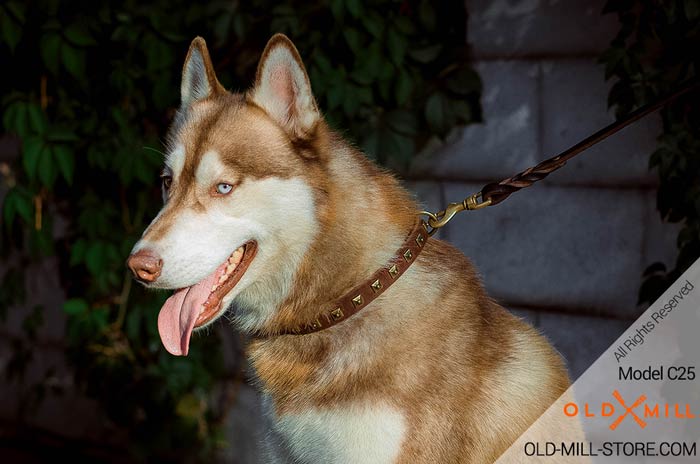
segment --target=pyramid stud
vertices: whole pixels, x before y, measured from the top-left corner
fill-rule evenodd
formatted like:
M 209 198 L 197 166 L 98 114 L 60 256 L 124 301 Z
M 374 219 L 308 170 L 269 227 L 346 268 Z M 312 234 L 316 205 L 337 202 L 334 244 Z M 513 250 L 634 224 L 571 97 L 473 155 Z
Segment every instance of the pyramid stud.
M 417 244 L 421 247 L 422 247 L 425 241 L 425 239 L 422 234 L 419 234 L 416 238 L 415 240 Z
M 339 307 L 330 312 L 331 317 L 333 321 L 336 321 L 342 318 L 344 315 L 341 308 Z
M 405 260 L 408 262 L 409 261 L 412 259 L 412 253 L 410 249 L 407 249 L 404 253 L 403 255 Z
M 397 265 L 392 265 L 389 269 L 388 271 L 390 275 L 392 278 L 396 277 L 398 273 L 398 269 Z
M 352 299 L 352 303 L 357 307 L 363 304 L 363 299 L 361 295 L 358 295 Z
M 378 292 L 381 288 L 382 290 L 382 285 L 379 279 L 376 279 L 371 285 L 371 287 L 374 292 Z

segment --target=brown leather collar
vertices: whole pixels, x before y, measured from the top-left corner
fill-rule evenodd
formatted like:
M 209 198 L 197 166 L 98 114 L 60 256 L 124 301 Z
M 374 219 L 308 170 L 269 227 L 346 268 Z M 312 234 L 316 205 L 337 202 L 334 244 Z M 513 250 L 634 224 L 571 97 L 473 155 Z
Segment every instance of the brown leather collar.
M 328 304 L 327 308 L 320 312 L 314 320 L 296 327 L 282 330 L 268 334 L 258 332 L 253 335 L 257 338 L 264 338 L 277 335 L 303 335 L 324 330 L 349 318 L 364 308 L 385 291 L 409 268 L 419 255 L 429 237 L 425 221 L 420 220 L 413 229 L 408 237 L 387 264 L 373 273 L 368 279 L 353 288 L 336 301 Z

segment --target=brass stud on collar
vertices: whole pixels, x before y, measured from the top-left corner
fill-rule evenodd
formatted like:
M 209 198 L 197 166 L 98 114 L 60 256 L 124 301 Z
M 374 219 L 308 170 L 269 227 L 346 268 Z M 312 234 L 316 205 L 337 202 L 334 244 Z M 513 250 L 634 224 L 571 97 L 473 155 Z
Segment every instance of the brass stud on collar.
M 418 234 L 418 235 L 415 240 L 418 245 L 418 246 L 422 247 L 425 241 L 425 239 L 422 234 Z
M 378 279 L 373 282 L 372 281 L 371 287 L 374 292 L 377 292 L 382 289 L 382 284 L 379 279 Z
M 357 307 L 362 305 L 363 304 L 363 300 L 362 295 L 358 295 L 352 299 L 352 303 Z
M 333 321 L 336 321 L 342 318 L 344 315 L 341 308 L 339 307 L 330 312 L 331 317 Z
M 413 258 L 412 253 L 410 249 L 407 249 L 403 254 L 404 259 L 408 262 L 409 261 Z
M 391 266 L 388 271 L 391 277 L 394 278 L 398 275 L 398 268 L 396 264 L 395 264 Z
M 307 325 L 313 330 L 316 330 L 320 328 L 322 326 L 317 318 L 314 322 L 313 320 L 310 324 Z

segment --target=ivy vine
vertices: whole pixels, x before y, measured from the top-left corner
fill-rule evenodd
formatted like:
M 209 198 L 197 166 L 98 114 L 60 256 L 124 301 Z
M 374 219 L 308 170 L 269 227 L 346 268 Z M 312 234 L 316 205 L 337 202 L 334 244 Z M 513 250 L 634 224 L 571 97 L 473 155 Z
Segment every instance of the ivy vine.
M 601 58 L 606 67 L 606 78 L 617 78 L 609 94 L 609 104 L 615 107 L 618 116 L 622 116 L 645 104 L 671 93 L 684 83 L 697 78 L 700 62 L 700 0 L 673 0 L 665 2 L 650 0 L 612 0 L 607 3 L 604 12 L 617 14 L 622 28 Z M 670 106 L 661 111 L 662 129 L 657 148 L 651 156 L 649 166 L 657 171 L 659 178 L 657 208 L 665 221 L 682 223 L 682 227 L 678 236 L 678 258 L 671 268 L 659 262 L 650 265 L 644 274 L 645 279 L 640 290 L 640 302 L 654 302 L 700 255 L 700 92 L 695 92 L 678 100 Z
M 56 257 L 67 299 L 63 307 L 35 307 L 24 322 L 25 335 L 13 341 L 13 356 L 5 374 L 9 380 L 20 381 L 33 356 L 33 343 L 48 311 L 64 311 L 68 316 L 65 338 L 78 385 L 99 401 L 113 422 L 129 433 L 132 457 L 165 460 L 203 459 L 223 444 L 223 413 L 211 392 L 225 377 L 218 340 L 211 336 L 196 341 L 187 358 L 173 358 L 161 348 L 156 329 L 157 312 L 167 294 L 148 292 L 133 284 L 123 265 L 128 252 L 159 207 L 158 170 L 162 162 L 161 139 L 179 102 L 179 71 L 190 41 L 197 34 L 207 39 L 221 82 L 231 90 L 247 89 L 264 45 L 273 32 L 284 32 L 295 41 L 309 69 L 314 91 L 330 122 L 380 162 L 401 169 L 430 137 L 446 135 L 452 127 L 480 120 L 480 78 L 467 63 L 466 16 L 462 2 L 432 2 L 425 0 L 381 0 L 369 3 L 352 0 L 274 2 L 270 0 L 190 2 L 171 0 L 110 2 L 103 0 L 84 1 L 32 0 L 0 3 L 0 62 L 5 63 L 0 96 L 2 128 L 19 142 L 20 157 L 0 164 L 0 191 L 4 194 L 0 240 L 4 262 L 0 290 L 0 319 L 5 321 L 8 309 L 25 304 L 25 268 L 50 257 Z M 25 390 L 28 413 L 47 391 L 46 383 Z

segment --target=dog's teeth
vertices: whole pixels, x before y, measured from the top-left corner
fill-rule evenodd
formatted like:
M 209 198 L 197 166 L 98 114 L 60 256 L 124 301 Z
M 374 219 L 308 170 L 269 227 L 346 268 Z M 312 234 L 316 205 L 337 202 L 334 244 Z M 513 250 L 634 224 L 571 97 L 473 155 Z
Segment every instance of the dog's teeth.
M 213 285 L 211 290 L 212 292 L 216 290 L 218 287 L 217 285 Z
M 226 279 L 226 275 L 225 274 L 221 276 L 220 276 L 219 280 L 219 284 L 223 283 Z
M 233 253 L 232 257 L 234 261 L 236 264 L 239 263 L 243 255 L 243 249 L 244 248 L 240 247 Z
M 226 274 L 230 274 L 235 268 L 236 266 L 235 264 L 231 264 L 227 266 L 226 270 Z

